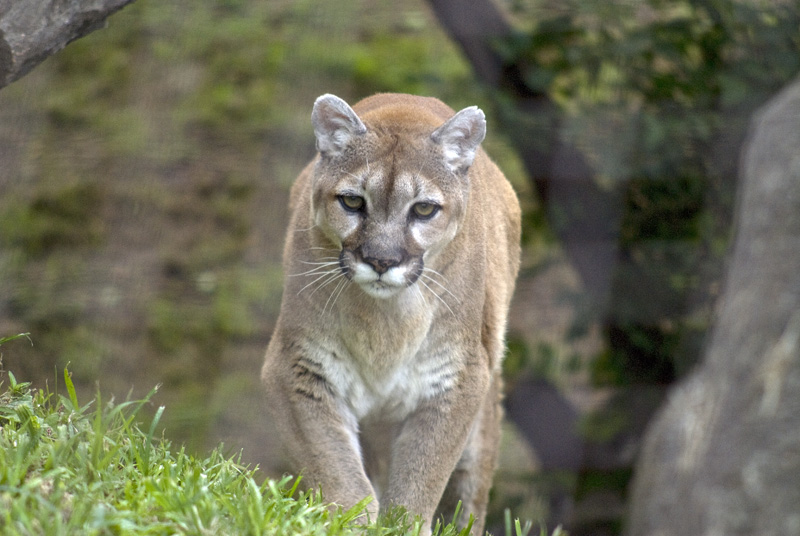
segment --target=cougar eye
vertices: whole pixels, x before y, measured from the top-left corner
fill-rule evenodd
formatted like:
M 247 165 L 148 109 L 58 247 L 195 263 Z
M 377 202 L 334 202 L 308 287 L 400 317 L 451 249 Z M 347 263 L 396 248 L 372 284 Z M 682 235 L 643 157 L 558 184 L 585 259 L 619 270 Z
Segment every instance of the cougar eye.
M 357 212 L 362 210 L 365 202 L 363 197 L 352 195 L 341 195 L 337 197 L 345 210 L 352 212 Z
M 415 216 L 422 219 L 429 219 L 438 211 L 440 207 L 434 203 L 420 202 L 413 205 L 412 209 Z

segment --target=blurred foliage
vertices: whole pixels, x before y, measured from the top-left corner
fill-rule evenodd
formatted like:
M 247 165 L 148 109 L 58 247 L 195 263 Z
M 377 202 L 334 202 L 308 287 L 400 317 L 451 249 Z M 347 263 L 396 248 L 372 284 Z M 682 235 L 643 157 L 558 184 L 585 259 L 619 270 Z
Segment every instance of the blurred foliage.
M 507 342 L 507 352 L 503 362 L 503 374 L 506 381 L 511 385 L 520 377 L 532 377 L 547 380 L 556 385 L 560 385 L 585 369 L 585 364 L 582 356 L 567 346 L 550 342 L 541 341 L 533 346 L 515 334 L 509 334 Z
M 604 350 L 591 362 L 591 378 L 596 386 L 613 388 L 620 393 L 647 385 L 665 386 L 687 373 L 699 358 L 712 317 L 732 221 L 739 150 L 753 111 L 800 72 L 800 9 L 796 2 L 765 2 L 757 0 L 649 0 L 642 2 L 561 2 L 557 6 L 535 1 L 518 0 L 510 3 L 517 21 L 534 23 L 498 48 L 518 77 L 515 94 L 547 95 L 559 106 L 564 139 L 580 149 L 596 173 L 595 180 L 602 189 L 619 192 L 623 210 L 619 229 L 617 265 L 613 274 L 611 303 L 603 319 Z M 626 396 L 612 397 L 604 410 L 590 418 L 583 427 L 589 441 L 604 442 L 630 430 L 637 410 Z M 580 476 L 576 498 L 598 489 L 624 498 L 629 469 L 590 471 Z M 509 368 L 550 378 L 547 370 L 553 354 L 520 348 L 512 341 Z M 621 527 L 605 521 L 591 529 L 615 535 Z M 536 132 L 535 117 L 517 121 L 525 132 Z M 585 334 L 585 324 L 575 328 L 575 335 Z
M 2 216 L 0 223 L 0 243 L 8 247 L 19 247 L 29 256 L 38 258 L 51 253 L 58 248 L 68 250 L 77 247 L 98 245 L 102 241 L 103 233 L 102 207 L 103 197 L 100 185 L 92 182 L 82 182 L 74 185 L 41 191 L 25 202 L 11 206 Z
M 507 62 L 517 67 L 523 84 L 530 92 L 547 94 L 558 103 L 567 119 L 565 137 L 586 153 L 603 187 L 622 190 L 624 209 L 620 232 L 620 260 L 614 278 L 611 316 L 606 334 L 609 348 L 595 363 L 595 380 L 601 384 L 668 383 L 690 368 L 698 357 L 717 286 L 732 213 L 739 145 L 751 112 L 800 70 L 800 11 L 795 3 L 730 0 L 653 1 L 641 2 L 568 2 L 546 13 L 539 2 L 512 2 L 520 19 L 537 19 L 533 27 L 499 47 Z

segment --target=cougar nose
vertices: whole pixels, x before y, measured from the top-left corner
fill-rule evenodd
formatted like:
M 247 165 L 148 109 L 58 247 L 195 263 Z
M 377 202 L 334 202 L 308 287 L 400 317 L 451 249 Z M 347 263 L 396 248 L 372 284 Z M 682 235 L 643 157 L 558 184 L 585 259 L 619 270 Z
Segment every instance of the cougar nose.
M 388 271 L 391 268 L 399 265 L 402 259 L 398 258 L 386 258 L 364 257 L 363 261 L 371 265 L 376 272 L 381 275 Z

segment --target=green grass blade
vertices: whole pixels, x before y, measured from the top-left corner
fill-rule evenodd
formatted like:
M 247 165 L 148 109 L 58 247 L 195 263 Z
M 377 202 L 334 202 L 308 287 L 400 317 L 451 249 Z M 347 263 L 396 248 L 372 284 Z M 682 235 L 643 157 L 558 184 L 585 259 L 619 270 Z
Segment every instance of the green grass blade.
M 4 337 L 0 337 L 0 347 L 4 344 L 20 338 L 25 337 L 33 344 L 31 339 L 30 338 L 30 333 L 26 332 L 27 333 L 21 333 L 16 335 Z
M 65 369 L 64 378 L 68 397 L 50 395 L 14 378 L 15 389 L 0 394 L 0 400 L 9 400 L 13 404 L 0 405 L 0 419 L 9 424 L 0 429 L 0 534 L 56 534 L 240 534 L 244 535 L 299 534 L 314 536 L 396 536 L 426 533 L 424 524 L 399 507 L 378 521 L 364 518 L 369 497 L 344 512 L 325 503 L 319 490 L 303 491 L 300 477 L 287 476 L 279 480 L 255 480 L 256 470 L 241 465 L 241 457 L 227 457 L 221 444 L 205 458 L 192 457 L 181 447 L 174 453 L 170 442 L 155 437 L 166 409 L 159 407 L 148 427 L 142 428 L 133 418 L 148 399 L 117 404 L 101 400 L 100 390 L 86 406 L 77 409 L 78 399 L 69 371 Z M 444 526 L 437 521 L 435 533 L 441 536 L 466 536 L 471 528 L 460 528 L 452 523 Z M 525 536 L 527 525 L 511 525 L 509 513 L 508 526 L 520 536 Z
M 68 368 L 64 367 L 64 379 L 70 402 L 72 405 L 72 411 L 79 411 L 79 406 L 76 391 L 73 383 L 71 379 L 71 373 L 69 373 Z

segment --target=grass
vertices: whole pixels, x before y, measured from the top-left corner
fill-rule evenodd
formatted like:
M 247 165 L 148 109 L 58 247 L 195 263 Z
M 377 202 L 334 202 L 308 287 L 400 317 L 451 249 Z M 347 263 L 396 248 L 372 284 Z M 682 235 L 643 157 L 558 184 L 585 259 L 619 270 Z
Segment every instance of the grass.
M 287 476 L 280 480 L 258 479 L 257 470 L 243 465 L 237 456 L 228 456 L 221 444 L 205 458 L 191 456 L 155 433 L 165 408 L 159 407 L 148 427 L 136 421 L 138 411 L 149 402 L 156 389 L 142 400 L 102 401 L 100 395 L 81 405 L 69 372 L 65 368 L 63 378 L 65 393 L 32 388 L 29 383 L 19 382 L 11 372 L 6 373 L 8 384 L 0 395 L 0 533 L 7 535 L 131 535 L 135 534 L 338 535 L 360 534 L 382 536 L 420 533 L 420 522 L 397 510 L 376 523 L 364 524 L 366 501 L 347 511 L 332 510 L 319 493 L 302 491 L 301 479 Z M 523 536 L 530 532 L 530 523 L 523 524 L 506 513 L 506 535 Z M 439 524 L 433 532 L 440 536 L 467 535 L 467 529 Z M 0 339 L 1 344 L 25 335 Z

